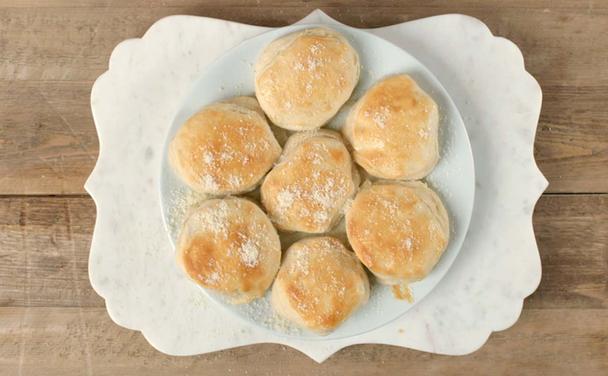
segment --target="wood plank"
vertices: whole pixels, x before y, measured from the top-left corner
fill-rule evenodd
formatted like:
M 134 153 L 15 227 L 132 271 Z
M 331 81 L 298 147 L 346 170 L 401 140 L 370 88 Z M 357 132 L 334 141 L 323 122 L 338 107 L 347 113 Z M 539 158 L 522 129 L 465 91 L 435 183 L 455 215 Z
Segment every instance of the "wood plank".
M 407 0 L 396 2 L 392 0 L 378 0 L 371 3 L 364 0 L 343 0 L 339 1 L 307 0 L 304 6 L 300 0 L 268 0 L 253 2 L 249 0 L 129 0 L 49 0 L 42 1 L 38 0 L 0 0 L 0 7 L 33 7 L 37 8 L 60 7 L 96 7 L 117 7 L 121 8 L 145 6 L 152 7 L 198 6 L 213 7 L 223 6 L 228 8 L 233 7 L 273 7 L 277 6 L 288 7 L 325 7 L 329 8 L 354 6 L 371 8 L 378 6 L 397 8 L 403 9 L 412 6 L 428 8 L 450 9 L 455 6 L 450 0 L 430 1 L 422 3 L 412 0 Z M 481 2 L 477 0 L 459 0 L 457 6 L 462 9 L 477 8 L 485 8 L 489 6 L 508 8 L 527 9 L 565 9 L 595 11 L 608 8 L 607 2 L 599 0 L 593 0 L 588 2 L 585 7 L 581 7 L 580 2 L 571 0 L 537 0 L 533 2 L 526 0 L 513 0 L 506 3 L 500 0 L 488 0 Z
M 86 306 L 104 307 L 103 300 L 92 289 L 89 282 L 87 268 L 90 243 L 95 217 L 95 207 L 93 201 L 86 197 L 59 197 L 55 198 L 0 198 L 0 287 L 0 306 Z
M 98 140 L 89 105 L 91 82 L 67 82 L 47 83 L 27 81 L 0 82 L 0 194 L 68 194 L 84 192 L 84 183 L 95 163 L 98 152 Z
M 376 345 L 359 345 L 343 349 L 325 362 L 319 365 L 295 350 L 280 345 L 266 344 L 249 346 L 203 355 L 188 357 L 172 357 L 161 354 L 152 348 L 139 333 L 123 329 L 112 323 L 102 308 L 0 308 L 3 325 L 0 325 L 0 373 L 49 376 L 71 374 L 108 375 L 145 375 L 150 376 L 171 374 L 240 375 L 253 374 L 276 375 L 334 375 L 338 374 L 365 375 L 403 374 L 404 370 L 413 375 L 431 374 L 450 375 L 567 374 L 604 375 L 608 362 L 608 311 L 604 309 L 574 309 L 524 310 L 520 320 L 509 330 L 493 334 L 485 346 L 470 356 L 454 357 L 429 354 L 392 346 Z
M 533 223 L 542 263 L 542 278 L 540 286 L 534 294 L 526 300 L 526 308 L 608 308 L 608 195 L 543 195 L 537 205 L 533 219 Z
M 3 125 L 0 129 L 0 194 L 77 194 L 84 193 L 83 185 L 95 162 L 98 151 L 98 142 L 89 106 L 90 82 L 58 81 L 50 82 L 26 81 L 0 82 L 0 116 Z M 545 100 L 537 133 L 535 156 L 540 168 L 550 181 L 548 192 L 608 192 L 608 109 L 605 105 L 608 101 L 608 87 L 572 87 L 549 86 L 544 89 Z M 35 108 L 23 103 L 36 102 Z
M 271 26 L 283 26 L 298 20 L 317 7 L 313 4 L 301 6 L 227 6 L 213 2 L 198 3 L 186 6 L 146 7 L 137 6 L 132 7 L 60 8 L 0 8 L 0 44 L 5 52 L 0 57 L 0 79 L 57 80 L 93 80 L 106 69 L 108 57 L 114 46 L 124 39 L 141 36 L 149 26 L 161 17 L 177 14 L 191 14 Z M 604 37 L 607 30 L 608 8 L 604 2 L 598 4 L 574 2 L 563 2 L 565 8 L 501 6 L 491 2 L 458 4 L 454 2 L 441 2 L 434 6 L 417 5 L 413 3 L 394 6 L 370 6 L 366 4 L 319 6 L 331 16 L 354 27 L 377 27 L 443 13 L 461 12 L 478 18 L 485 22 L 495 34 L 509 38 L 522 48 L 529 70 L 538 77 L 541 85 L 608 85 L 608 71 L 599 68 L 606 65 L 608 38 Z
M 103 307 L 103 300 L 97 296 L 90 286 L 87 273 L 88 251 L 95 215 L 95 208 L 91 199 L 83 197 L 18 197 L 0 199 L 0 295 L 0 306 L 24 306 Z M 542 197 L 535 211 L 534 224 L 543 265 L 543 279 L 538 290 L 525 304 L 531 308 L 578 308 L 585 309 L 608 308 L 608 195 L 559 195 Z
M 543 86 L 544 100 L 536 136 L 535 157 L 540 168 L 550 182 L 548 192 L 599 192 L 608 193 L 608 106 L 608 86 L 582 86 Z M 604 64 L 607 72 L 608 64 Z
M 139 3 L 128 3 L 126 8 L 107 7 L 113 2 L 102 2 L 100 7 L 85 8 L 86 0 L 73 7 L 54 7 L 69 4 L 61 1 L 49 2 L 47 9 L 8 7 L 6 0 L 0 10 L 0 114 L 0 194 L 64 194 L 83 193 L 83 184 L 93 166 L 97 151 L 97 140 L 90 113 L 88 96 L 92 82 L 105 69 L 111 49 L 123 39 L 141 35 L 157 19 L 170 14 L 189 13 L 275 26 L 285 25 L 302 17 L 319 3 L 300 6 L 291 1 L 286 7 L 252 6 L 236 0 L 224 7 L 211 0 L 198 5 L 185 1 L 173 6 L 137 7 Z M 539 3 L 524 11 L 525 4 L 521 2 L 510 3 L 497 11 L 492 3 L 465 2 L 462 6 L 436 2 L 399 8 L 386 1 L 378 9 L 359 4 L 347 7 L 337 1 L 324 9 L 339 20 L 360 27 L 379 26 L 450 11 L 461 11 L 481 18 L 496 34 L 508 37 L 521 47 L 529 70 L 536 76 L 544 90 L 544 103 L 535 151 L 540 167 L 550 181 L 549 192 L 608 192 L 608 106 L 608 37 L 608 18 L 606 2 L 592 3 L 592 11 L 573 2 L 559 1 L 555 7 L 548 3 Z

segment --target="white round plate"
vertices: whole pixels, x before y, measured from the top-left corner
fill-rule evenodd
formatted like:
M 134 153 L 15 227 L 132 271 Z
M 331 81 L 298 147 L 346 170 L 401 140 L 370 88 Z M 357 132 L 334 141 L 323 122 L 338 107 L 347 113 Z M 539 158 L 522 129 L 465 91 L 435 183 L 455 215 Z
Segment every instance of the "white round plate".
M 323 336 L 295 329 L 276 317 L 269 304 L 268 296 L 245 305 L 230 305 L 217 294 L 201 288 L 215 302 L 247 321 L 282 335 L 305 339 L 337 339 L 358 335 L 380 327 L 398 318 L 423 299 L 439 282 L 446 273 L 459 252 L 469 226 L 474 200 L 474 163 L 467 133 L 459 112 L 448 94 L 431 72 L 407 52 L 380 38 L 364 31 L 340 25 L 333 25 L 334 29 L 342 33 L 359 53 L 362 67 L 360 80 L 350 100 L 328 126 L 338 129 L 350 107 L 373 83 L 386 76 L 399 73 L 407 73 L 437 102 L 440 113 L 440 160 L 437 166 L 425 180 L 441 197 L 450 216 L 451 234 L 449 245 L 438 264 L 426 278 L 410 285 L 414 303 L 395 299 L 390 288 L 379 284 L 370 276 L 372 286 L 369 303 L 361 308 L 331 334 Z M 244 42 L 228 52 L 210 65 L 198 80 L 178 112 L 166 137 L 161 168 L 160 191 L 164 221 L 171 240 L 175 245 L 183 210 L 174 210 L 192 199 L 192 193 L 171 170 L 167 158 L 167 145 L 181 125 L 202 107 L 216 101 L 240 95 L 254 95 L 253 65 L 257 57 L 265 46 L 276 38 L 295 31 L 319 25 L 294 25 L 265 33 Z

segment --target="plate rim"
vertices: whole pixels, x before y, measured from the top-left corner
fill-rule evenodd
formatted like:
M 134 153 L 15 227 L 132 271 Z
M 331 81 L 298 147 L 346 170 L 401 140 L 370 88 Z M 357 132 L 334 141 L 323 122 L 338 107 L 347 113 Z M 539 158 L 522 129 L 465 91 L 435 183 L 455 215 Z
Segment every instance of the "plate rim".
M 469 231 L 475 204 L 476 191 L 475 180 L 476 173 L 474 157 L 469 135 L 460 111 L 449 92 L 433 72 L 424 64 L 405 49 L 380 36 L 366 30 L 339 23 L 329 24 L 314 22 L 312 23 L 297 23 L 281 27 L 273 28 L 246 39 L 231 47 L 218 56 L 205 67 L 192 82 L 185 95 L 180 100 L 180 104 L 171 117 L 170 125 L 163 136 L 164 140 L 161 146 L 162 158 L 158 167 L 158 174 L 157 191 L 164 230 L 174 251 L 176 250 L 176 243 L 171 234 L 170 226 L 167 220 L 171 214 L 166 212 L 165 203 L 168 199 L 164 193 L 163 182 L 163 176 L 167 159 L 168 146 L 171 140 L 170 136 L 175 126 L 176 120 L 184 110 L 185 104 L 193 95 L 207 74 L 225 59 L 234 54 L 245 45 L 272 35 L 275 39 L 293 32 L 310 28 L 319 27 L 334 29 L 339 32 L 344 29 L 354 34 L 364 34 L 372 39 L 378 40 L 407 55 L 423 70 L 425 75 L 431 78 L 444 94 L 449 104 L 454 110 L 460 127 L 464 133 L 464 144 L 470 164 L 471 172 L 468 193 L 471 197 L 470 204 L 466 213 L 466 221 L 460 241 L 445 269 L 436 282 L 421 298 L 417 298 L 408 308 L 391 318 L 369 328 L 352 333 L 332 336 L 335 330 L 324 336 L 316 334 L 304 328 L 296 334 L 287 333 L 272 329 L 230 308 L 228 303 L 223 301 L 220 295 L 197 284 L 188 278 L 188 282 L 193 284 L 201 290 L 205 296 L 224 312 L 228 313 L 242 322 L 251 325 L 270 334 L 286 339 L 317 342 L 324 341 L 342 340 L 362 335 L 379 329 L 401 318 L 433 292 L 449 272 L 460 253 Z M 428 175 L 421 179 L 414 180 L 430 185 L 434 192 L 438 194 L 437 189 L 427 181 Z M 239 197 L 243 194 L 235 195 L 212 195 L 204 199 L 219 198 L 230 196 Z M 318 129 L 324 129 L 335 118 L 335 114 L 330 120 Z M 443 254 L 429 274 L 444 260 Z M 348 321 L 358 314 L 356 310 L 344 322 Z M 263 295 L 268 295 L 272 288 L 272 283 Z M 450 218 L 450 239 L 452 236 L 452 218 Z M 308 234 L 314 236 L 324 236 L 328 233 Z M 254 202 L 259 208 L 265 211 L 259 202 Z M 368 268 L 362 265 L 369 276 Z M 301 332 L 310 334 L 302 337 Z M 351 38 L 344 36 L 351 43 Z M 297 134 L 303 131 L 292 131 Z M 376 82 L 383 78 L 375 78 Z M 242 305 L 246 306 L 252 302 Z

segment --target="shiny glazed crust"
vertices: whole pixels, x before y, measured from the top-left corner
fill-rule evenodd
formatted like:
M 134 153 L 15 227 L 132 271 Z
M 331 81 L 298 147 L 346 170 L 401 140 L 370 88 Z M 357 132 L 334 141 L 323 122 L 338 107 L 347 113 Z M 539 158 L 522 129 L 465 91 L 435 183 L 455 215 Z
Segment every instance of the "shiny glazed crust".
M 287 35 L 272 42 L 264 50 L 255 64 L 255 85 L 256 95 L 264 111 L 272 122 L 280 127 L 291 130 L 312 130 L 320 127 L 333 117 L 350 96 L 358 81 L 360 72 L 358 54 L 343 36 L 329 28 L 313 28 Z
M 349 241 L 359 259 L 385 284 L 405 284 L 420 280 L 430 272 L 439 260 L 448 243 L 449 237 L 449 229 L 448 214 L 438 196 L 422 182 L 405 182 L 399 183 L 381 182 L 361 189 L 346 215 L 346 228 Z
M 288 139 L 279 162 L 264 179 L 261 188 L 261 196 L 262 202 L 274 223 L 282 230 L 312 233 L 322 233 L 332 228 L 342 216 L 342 209 L 346 201 L 354 195 L 359 183 L 359 176 L 349 154 L 338 133 L 326 130 L 295 134 Z
M 438 133 L 438 111 L 436 103 L 407 75 L 395 75 L 387 78 L 375 84 L 358 101 L 351 110 L 342 131 L 345 138 L 352 146 L 354 160 L 370 174 L 379 178 L 413 180 L 425 177 L 435 166 L 439 158 Z
M 238 97 L 227 101 L 215 103 L 204 108 L 185 122 L 169 145 L 169 161 L 177 175 L 191 188 L 199 192 L 213 195 L 242 193 L 254 189 L 264 175 L 272 166 L 281 153 L 281 148 L 274 136 L 256 100 L 250 97 Z
M 190 278 L 199 285 L 223 294 L 233 303 L 245 303 L 262 296 L 271 284 L 280 266 L 281 248 L 278 234 L 269 219 L 259 207 L 246 199 L 233 198 L 207 200 L 190 215 L 184 224 L 176 246 L 178 262 Z
M 369 297 L 369 284 L 367 276 L 361 265 L 353 253 L 349 251 L 336 239 L 329 237 L 318 237 L 305 239 L 295 243 L 287 250 L 284 261 L 278 274 L 272 289 L 272 305 L 279 314 L 298 325 L 321 334 L 328 334 L 342 323 L 362 305 L 366 303 Z

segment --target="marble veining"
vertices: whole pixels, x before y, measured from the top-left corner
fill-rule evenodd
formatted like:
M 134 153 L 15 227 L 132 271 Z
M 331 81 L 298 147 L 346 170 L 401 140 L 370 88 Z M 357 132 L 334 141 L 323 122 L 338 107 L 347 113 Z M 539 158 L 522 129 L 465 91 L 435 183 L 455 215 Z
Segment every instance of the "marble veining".
M 142 332 L 151 345 L 166 354 L 191 355 L 262 342 L 282 343 L 297 349 L 319 362 L 346 346 L 361 343 L 384 343 L 437 353 L 456 355 L 469 353 L 479 348 L 493 331 L 506 329 L 518 319 L 524 298 L 535 290 L 540 280 L 541 266 L 531 221 L 534 205 L 548 184 L 533 159 L 533 145 L 542 97 L 539 85 L 525 70 L 521 53 L 511 41 L 496 37 L 478 20 L 464 15 L 444 15 L 368 30 L 405 49 L 428 67 L 452 96 L 464 119 L 473 149 L 476 173 L 476 198 L 470 229 L 460 254 L 440 284 L 425 298 L 398 320 L 363 335 L 336 340 L 310 341 L 281 337 L 226 315 L 202 296 L 198 288 L 187 280 L 175 264 L 170 241 L 163 226 L 157 189 L 160 169 L 162 144 L 175 113 L 191 85 L 207 64 L 238 43 L 270 29 L 220 20 L 193 16 L 172 16 L 159 20 L 139 39 L 126 40 L 115 48 L 110 59 L 109 70 L 99 77 L 92 90 L 91 105 L 100 143 L 99 159 L 85 186 L 96 202 L 97 214 L 89 261 L 89 275 L 93 287 L 106 301 L 108 313 L 117 324 Z M 318 9 L 299 23 L 337 23 Z

